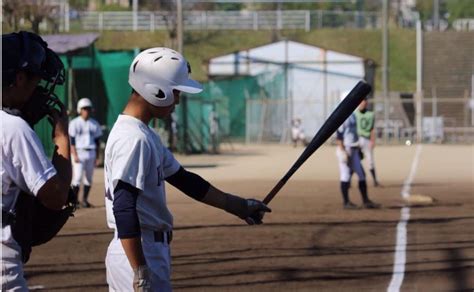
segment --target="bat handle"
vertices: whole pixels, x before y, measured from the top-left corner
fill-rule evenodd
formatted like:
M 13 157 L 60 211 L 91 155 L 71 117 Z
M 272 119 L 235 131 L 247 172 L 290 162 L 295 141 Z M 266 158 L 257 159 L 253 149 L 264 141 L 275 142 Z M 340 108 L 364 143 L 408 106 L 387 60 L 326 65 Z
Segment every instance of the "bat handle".
M 282 179 L 282 180 L 279 181 L 268 194 L 264 199 L 262 202 L 267 205 L 270 203 L 270 202 L 275 196 L 279 191 L 285 184 L 287 180 Z

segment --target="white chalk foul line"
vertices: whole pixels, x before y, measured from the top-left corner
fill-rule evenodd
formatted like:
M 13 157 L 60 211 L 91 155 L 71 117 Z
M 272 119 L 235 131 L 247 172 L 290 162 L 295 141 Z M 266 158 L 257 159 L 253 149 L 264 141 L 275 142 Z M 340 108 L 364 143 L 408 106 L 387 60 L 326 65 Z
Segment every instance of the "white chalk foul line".
M 387 289 L 387 292 L 398 292 L 403 282 L 405 271 L 406 255 L 407 233 L 407 225 L 410 218 L 410 207 L 402 207 L 401 212 L 400 219 L 397 228 L 396 248 L 395 257 L 393 268 L 393 272 L 391 281 Z M 414 159 L 413 159 L 409 175 L 405 181 L 401 192 L 401 196 L 405 199 L 410 196 L 410 190 L 417 168 L 422 148 L 422 144 L 418 144 L 417 147 Z

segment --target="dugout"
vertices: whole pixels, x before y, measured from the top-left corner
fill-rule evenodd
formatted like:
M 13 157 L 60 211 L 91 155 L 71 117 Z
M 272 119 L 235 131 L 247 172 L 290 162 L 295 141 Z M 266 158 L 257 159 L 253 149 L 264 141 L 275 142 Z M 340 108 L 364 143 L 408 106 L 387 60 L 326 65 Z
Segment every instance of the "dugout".
M 350 55 L 307 44 L 286 40 L 281 41 L 216 57 L 208 60 L 208 72 L 210 81 L 207 90 L 213 94 L 216 98 L 226 100 L 229 118 L 228 133 L 230 137 L 251 142 L 287 142 L 290 138 L 291 121 L 295 118 L 301 118 L 306 136 L 313 136 L 340 101 L 341 93 L 350 91 L 360 79 L 364 79 L 373 85 L 373 77 L 375 73 L 375 63 L 371 60 L 358 56 Z

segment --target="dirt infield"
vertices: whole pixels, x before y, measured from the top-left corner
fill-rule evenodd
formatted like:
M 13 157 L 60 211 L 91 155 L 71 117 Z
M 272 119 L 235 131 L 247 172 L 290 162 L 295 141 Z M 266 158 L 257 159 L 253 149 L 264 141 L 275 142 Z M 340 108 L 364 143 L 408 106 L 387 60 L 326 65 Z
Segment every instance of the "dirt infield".
M 172 282 L 175 291 L 386 291 L 392 278 L 397 231 L 402 203 L 400 192 L 411 168 L 416 146 L 388 146 L 376 148 L 376 160 L 382 188 L 369 187 L 369 196 L 384 206 L 379 210 L 343 210 L 334 147 L 323 147 L 300 169 L 270 204 L 273 212 L 264 218 L 265 224 L 260 226 L 247 226 L 229 214 L 196 202 L 168 187 L 168 201 L 175 218 L 174 238 L 172 244 L 173 268 Z M 407 227 L 406 262 L 401 291 L 473 291 L 474 284 L 474 146 L 439 146 L 423 145 L 410 193 L 432 196 L 437 201 L 433 205 L 410 208 L 410 218 Z M 33 250 L 32 258 L 25 268 L 30 287 L 39 290 L 65 291 L 106 290 L 104 258 L 112 233 L 106 228 L 103 193 L 103 171 L 98 168 L 91 196 L 96 208 L 78 210 L 75 216 L 54 240 Z M 303 149 L 277 145 L 246 146 L 234 145 L 234 150 L 225 150 L 223 155 L 177 156 L 181 163 L 190 170 L 200 174 L 224 190 L 247 197 L 263 198 L 299 155 Z M 361 203 L 354 178 L 350 194 L 354 203 Z

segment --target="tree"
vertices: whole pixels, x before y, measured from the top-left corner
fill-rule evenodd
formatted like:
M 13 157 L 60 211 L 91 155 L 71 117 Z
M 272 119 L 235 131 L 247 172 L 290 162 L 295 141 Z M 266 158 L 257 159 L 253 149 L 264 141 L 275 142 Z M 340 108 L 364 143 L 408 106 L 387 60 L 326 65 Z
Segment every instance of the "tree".
M 55 27 L 57 24 L 56 20 L 51 16 L 58 12 L 58 6 L 50 4 L 50 1 L 44 0 L 22 0 L 25 2 L 23 7 L 24 11 L 23 15 L 25 19 L 31 23 L 31 28 L 33 32 L 39 34 L 39 26 L 42 21 L 46 20 L 52 23 Z M 17 3 L 21 1 L 17 1 Z
M 18 6 L 18 2 L 15 0 L 3 0 L 3 13 L 6 24 L 10 30 L 17 31 L 19 27 L 19 22 L 23 14 L 23 12 L 21 8 L 21 6 Z

